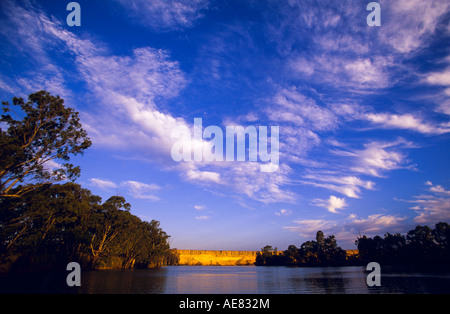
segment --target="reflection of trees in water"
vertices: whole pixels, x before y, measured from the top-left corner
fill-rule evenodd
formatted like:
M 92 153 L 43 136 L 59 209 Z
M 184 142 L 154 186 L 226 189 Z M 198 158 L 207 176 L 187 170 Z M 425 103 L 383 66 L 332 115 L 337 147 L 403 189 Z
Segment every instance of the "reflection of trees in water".
M 290 279 L 293 291 L 304 291 L 308 293 L 324 293 L 331 294 L 354 293 L 367 293 L 367 287 L 365 281 L 365 274 L 361 271 L 360 275 L 356 272 L 354 270 L 350 272 L 342 271 L 329 271 L 328 267 L 325 271 L 320 271 L 320 268 L 315 268 L 319 271 L 309 274 L 307 274 L 301 277 L 295 277 Z M 359 276 L 354 276 L 355 272 Z
M 119 293 L 124 294 L 130 293 L 134 294 L 143 293 L 166 293 L 167 271 L 163 268 L 161 269 L 115 270 L 93 271 L 88 271 L 82 274 L 82 283 L 78 293 L 113 294 Z

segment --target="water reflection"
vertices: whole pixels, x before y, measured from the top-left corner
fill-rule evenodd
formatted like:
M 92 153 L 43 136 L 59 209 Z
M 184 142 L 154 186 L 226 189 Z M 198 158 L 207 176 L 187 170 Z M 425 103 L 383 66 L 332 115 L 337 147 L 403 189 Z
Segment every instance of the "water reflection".
M 211 266 L 179 266 L 171 269 L 170 284 L 166 288 L 166 293 L 218 293 L 255 293 L 258 287 L 257 274 L 253 267 L 249 269 L 246 267 L 233 267 Z
M 41 273 L 0 276 L 0 293 L 55 293 L 110 294 L 160 294 L 164 293 L 175 294 L 203 293 L 224 294 L 273 294 L 318 293 L 338 294 L 365 293 L 435 293 L 446 294 L 450 293 L 450 273 L 432 273 L 404 272 L 387 268 L 382 269 L 381 287 L 368 287 L 366 283 L 367 272 L 364 267 L 319 267 L 305 268 L 244 266 L 240 267 L 212 266 L 172 266 L 156 269 L 137 270 L 99 271 L 82 271 L 81 280 L 81 287 L 67 287 L 65 280 L 66 273 L 56 274 L 49 274 Z
M 368 293 L 366 282 L 366 275 L 362 267 L 342 267 L 314 268 L 289 268 L 279 267 L 273 270 L 269 269 L 260 273 L 260 293 L 267 293 L 267 291 L 273 291 L 269 293 L 362 293 Z
M 89 271 L 82 274 L 82 284 L 78 291 L 80 293 L 95 294 L 93 293 L 108 294 L 121 293 L 125 294 L 156 293 L 165 293 L 166 282 L 168 275 L 168 270 L 165 268 L 141 270 L 140 269 L 134 270 Z

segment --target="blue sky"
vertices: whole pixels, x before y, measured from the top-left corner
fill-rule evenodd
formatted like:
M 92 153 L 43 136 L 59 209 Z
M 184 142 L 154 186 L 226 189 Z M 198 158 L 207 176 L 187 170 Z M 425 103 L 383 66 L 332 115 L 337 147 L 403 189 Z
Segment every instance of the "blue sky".
M 1 1 L 0 10 L 0 96 L 3 101 L 44 89 L 65 99 L 67 105 L 77 109 L 94 145 L 83 156 L 73 160 L 83 168 L 79 183 L 105 199 L 114 194 L 123 195 L 132 205 L 132 213 L 145 220 L 156 219 L 171 237 L 171 246 L 182 249 L 213 249 L 258 250 L 267 244 L 283 249 L 313 239 L 318 229 L 327 235 L 334 234 L 343 248 L 352 249 L 358 234 L 370 235 L 408 231 L 418 224 L 431 226 L 440 221 L 450 221 L 450 48 L 450 3 L 445 0 L 422 1 L 416 0 L 378 1 L 381 8 L 381 26 L 369 27 L 366 22 L 368 1 L 356 0 L 335 1 L 169 0 L 109 0 L 81 1 L 81 26 L 67 26 L 67 1 L 23 1 Z M 195 118 L 202 118 L 203 126 L 279 126 L 279 169 L 272 172 L 261 172 L 259 162 L 218 161 L 176 162 L 171 158 L 172 130 L 180 125 L 192 129 Z M 59 166 L 57 160 L 48 167 Z

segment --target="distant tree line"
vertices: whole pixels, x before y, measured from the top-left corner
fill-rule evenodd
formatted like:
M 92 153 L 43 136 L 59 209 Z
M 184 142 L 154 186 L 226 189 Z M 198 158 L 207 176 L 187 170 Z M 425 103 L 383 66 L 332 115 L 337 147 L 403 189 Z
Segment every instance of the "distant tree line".
M 170 250 L 168 236 L 159 226 L 159 221 L 143 221 L 130 213 L 130 205 L 122 196 L 112 196 L 104 202 L 90 191 L 72 182 L 80 175 L 80 169 L 69 163 L 71 155 L 82 154 L 91 144 L 86 132 L 81 127 L 77 112 L 70 108 L 65 108 L 63 99 L 43 91 L 29 95 L 27 103 L 21 98 L 13 98 L 13 106 L 3 101 L 3 112 L 0 123 L 0 270 L 26 270 L 51 268 L 57 265 L 65 265 L 69 262 L 79 262 L 84 268 L 117 268 L 150 267 L 177 263 L 177 258 Z M 48 165 L 54 160 L 63 161 L 63 164 L 53 163 L 58 166 L 54 169 Z M 63 184 L 56 184 L 61 181 L 67 181 Z
M 355 255 L 347 255 L 345 250 L 341 249 L 337 244 L 335 237 L 332 235 L 325 238 L 322 231 L 318 231 L 316 235 L 316 241 L 305 241 L 299 249 L 295 245 L 291 245 L 284 251 L 280 252 L 270 246 L 266 246 L 257 253 L 255 266 L 274 266 L 278 265 L 291 266 L 337 266 L 366 265 L 370 262 L 377 262 L 381 265 L 420 267 L 430 269 L 442 268 L 450 269 L 450 225 L 445 222 L 438 222 L 434 228 L 418 225 L 415 229 L 408 231 L 406 235 L 386 233 L 383 238 L 377 235 L 371 238 L 364 235 L 357 238 L 355 242 L 359 253 Z
M 446 268 L 450 268 L 450 228 L 448 223 L 440 222 L 433 228 L 418 225 L 415 229 L 408 231 L 405 236 L 398 233 L 394 234 L 386 233 L 383 238 L 378 235 L 372 238 L 364 236 L 358 238 L 355 242 L 358 248 L 361 261 L 365 262 L 372 261 L 380 263 L 380 265 L 392 265 L 415 266 L 429 268 L 433 267 Z
M 347 263 L 345 250 L 338 246 L 335 236 L 330 234 L 326 239 L 322 231 L 318 231 L 316 235 L 316 241 L 306 241 L 298 249 L 295 245 L 291 245 L 284 251 L 280 252 L 268 245 L 261 249 L 261 252 L 257 253 L 255 265 L 260 266 L 276 266 L 280 265 L 289 266 L 331 266 L 344 265 Z

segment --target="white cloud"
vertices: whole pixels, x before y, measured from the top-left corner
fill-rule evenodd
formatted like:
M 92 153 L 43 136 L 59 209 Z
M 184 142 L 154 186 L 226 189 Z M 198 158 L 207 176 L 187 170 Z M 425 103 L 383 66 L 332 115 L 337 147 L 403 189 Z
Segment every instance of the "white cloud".
M 172 60 L 167 51 L 148 47 L 136 48 L 128 55 L 114 55 L 99 42 L 82 39 L 56 22 L 34 11 L 18 10 L 14 18 L 24 39 L 17 46 L 30 47 L 30 57 L 42 59 L 42 64 L 48 61 L 46 48 L 55 46 L 71 55 L 75 60 L 75 66 L 98 106 L 98 111 L 82 112 L 83 123 L 96 145 L 103 145 L 163 160 L 171 162 L 170 151 L 173 141 L 170 137 L 171 130 L 179 125 L 189 127 L 189 123 L 167 111 L 163 106 L 166 100 L 176 96 L 188 85 L 188 80 L 177 62 Z M 372 114 L 366 115 L 357 104 L 344 102 L 333 106 L 324 106 L 322 95 L 317 93 L 314 99 L 294 88 L 278 88 L 270 99 L 271 105 L 261 112 L 273 122 L 281 123 L 280 131 L 283 135 L 280 145 L 280 151 L 286 162 L 296 162 L 302 165 L 320 167 L 339 167 L 307 158 L 307 152 L 323 143 L 321 132 L 335 131 L 341 123 L 340 118 L 363 117 L 375 124 L 391 128 L 415 130 L 427 134 L 439 134 L 447 132 L 450 127 L 443 125 L 432 125 L 413 115 Z M 390 82 L 388 67 L 392 65 L 392 57 L 375 55 L 369 57 L 364 54 L 373 52 L 371 43 L 363 44 L 356 32 L 336 37 L 325 32 L 314 40 L 315 44 L 334 51 L 345 50 L 345 54 L 298 55 L 287 58 L 290 68 L 304 76 L 340 87 L 344 86 L 350 89 L 387 87 Z M 288 164 L 281 165 L 278 172 L 261 174 L 257 163 L 191 163 L 179 164 L 171 168 L 180 172 L 180 176 L 190 182 L 230 187 L 234 191 L 264 203 L 295 200 L 296 194 L 285 190 L 292 169 Z M 380 177 L 387 171 L 407 167 L 406 156 L 392 143 L 371 142 L 360 150 L 350 150 L 348 167 L 327 176 L 322 174 L 303 178 L 304 183 L 331 190 L 349 197 L 360 197 L 362 189 L 373 189 L 373 182 L 360 179 L 356 175 L 363 174 Z M 159 30 L 178 29 L 192 26 L 201 16 L 201 11 L 207 7 L 207 1 L 149 1 L 138 0 L 126 1 L 118 0 L 121 4 L 139 17 L 142 23 Z M 345 7 L 336 8 L 342 15 L 330 10 L 323 16 L 312 14 L 311 7 L 299 17 L 308 27 L 332 28 L 361 12 L 353 8 Z M 63 90 L 65 75 L 57 67 L 50 65 L 36 82 L 42 82 L 55 89 Z M 157 198 L 149 187 L 125 182 L 132 194 L 140 197 Z M 431 84 L 447 84 L 447 71 L 428 74 L 426 81 Z M 426 12 L 425 24 L 421 26 L 427 34 L 434 31 L 435 23 L 426 19 L 439 15 L 433 10 L 433 14 Z M 340 210 L 339 197 L 326 206 L 331 211 Z M 31 81 L 24 79 L 19 84 L 32 88 Z M 247 119 L 255 123 L 258 117 L 249 113 Z M 18 34 L 11 30 L 10 38 Z M 283 20 L 285 27 L 289 27 L 289 22 Z M 294 27 L 304 26 L 297 23 Z
M 394 63 L 392 57 L 383 55 L 375 56 L 369 58 L 362 55 L 350 56 L 343 54 L 324 54 L 321 49 L 313 55 L 306 58 L 302 56 L 299 60 L 296 56 L 288 63 L 290 70 L 299 75 L 309 77 L 313 81 L 335 86 L 339 86 L 342 89 L 362 92 L 366 90 L 373 90 L 387 87 L 391 83 L 391 79 L 388 68 Z
M 288 209 L 281 209 L 281 210 L 274 213 L 275 215 L 280 217 L 283 216 L 288 216 L 292 214 L 292 211 Z
M 396 114 L 380 113 L 369 113 L 364 117 L 368 120 L 381 126 L 386 128 L 390 128 L 407 129 L 419 132 L 425 134 L 442 134 L 450 132 L 450 127 L 444 124 L 440 125 L 433 125 L 425 122 L 420 118 L 413 115 L 409 113 L 400 115 Z
M 51 159 L 47 161 L 43 164 L 44 170 L 50 171 L 60 169 L 62 166 L 63 165 Z
M 449 190 L 445 190 L 445 188 L 440 185 L 435 185 L 437 186 L 432 186 L 430 189 L 430 191 L 436 193 L 445 195 L 449 195 L 450 197 L 450 192 Z
M 415 211 L 417 215 L 414 219 L 415 223 L 425 224 L 429 223 L 433 224 L 441 221 L 445 222 L 450 220 L 450 191 L 445 189 L 442 185 L 435 185 L 428 180 L 425 185 L 430 186 L 428 190 L 431 193 L 415 196 L 413 200 L 407 201 L 416 205 L 410 208 Z
M 242 194 L 259 201 L 263 203 L 283 202 L 287 202 L 291 203 L 295 201 L 296 195 L 290 191 L 283 189 L 282 187 L 289 183 L 289 174 L 293 171 L 288 165 L 282 164 L 277 171 L 271 172 L 261 172 L 259 164 L 254 162 L 242 163 L 236 162 L 228 165 L 228 169 L 224 169 L 223 176 L 223 182 Z
M 450 115 L 450 67 L 447 67 L 446 69 L 440 72 L 432 72 L 425 75 L 424 81 L 429 84 L 433 85 L 444 86 L 443 92 L 434 97 L 438 104 L 437 111 Z M 450 63 L 450 56 L 446 58 L 443 62 Z M 446 130 L 450 129 L 450 123 L 446 124 Z
M 369 216 L 366 218 L 354 218 L 348 223 L 346 227 L 355 230 L 360 230 L 361 233 L 375 234 L 378 233 L 384 233 L 392 229 L 400 224 L 400 222 L 406 219 L 406 217 L 399 217 L 394 215 L 380 214 L 374 214 Z
M 106 179 L 92 178 L 88 180 L 92 183 L 91 184 L 99 188 L 104 189 L 114 189 L 118 187 L 115 183 L 111 181 Z
M 239 162 L 186 162 L 173 165 L 170 151 L 175 140 L 170 135 L 174 128 L 181 126 L 191 129 L 191 125 L 182 119 L 159 109 L 160 101 L 177 96 L 187 83 L 184 73 L 180 70 L 177 62 L 171 60 L 166 51 L 146 47 L 134 49 L 131 56 L 112 55 L 101 44 L 95 45 L 89 40 L 83 40 L 47 19 L 41 36 L 59 40 L 74 57 L 76 67 L 97 101 L 98 107 L 90 112 L 82 112 L 82 117 L 88 123 L 83 123 L 92 138 L 95 145 L 106 145 L 115 149 L 134 152 L 165 164 L 167 169 L 178 171 L 183 179 L 199 184 L 226 186 L 234 191 L 265 203 L 277 201 L 290 201 L 294 199 L 293 193 L 281 190 L 286 181 L 289 167 L 285 166 L 273 173 L 261 173 L 259 164 L 254 162 L 243 163 Z M 136 197 L 151 199 L 158 199 L 155 195 L 142 192 L 135 185 L 128 183 L 130 193 Z
M 200 220 L 205 221 L 210 219 L 210 216 L 203 215 L 201 216 L 196 216 L 195 218 L 196 220 Z
M 142 24 L 157 30 L 176 30 L 191 27 L 196 20 L 202 17 L 201 11 L 207 7 L 210 1 L 206 0 L 154 0 L 150 1 L 144 0 L 115 0 L 119 3 L 127 10 L 131 13 L 133 18 Z
M 283 88 L 278 91 L 272 100 L 274 102 L 267 109 L 267 113 L 270 119 L 277 122 L 286 122 L 294 124 L 296 126 L 303 126 L 313 130 L 332 130 L 336 128 L 337 124 L 337 120 L 335 114 L 327 108 L 319 106 L 314 99 L 305 96 L 294 89 L 285 89 Z
M 128 181 L 123 181 L 122 180 L 121 185 L 127 187 L 128 191 L 127 190 L 128 194 L 135 198 L 140 199 L 144 199 L 154 201 L 156 201 L 160 199 L 158 196 L 154 195 L 155 192 L 160 190 L 162 188 L 161 187 L 155 184 L 148 184 L 136 181 L 132 181 L 130 180 Z
M 380 0 L 380 4 L 382 8 L 382 25 L 379 30 L 378 34 L 381 40 L 394 48 L 397 52 L 404 53 L 410 53 L 418 49 L 428 41 L 435 32 L 441 18 L 448 12 L 449 4 L 446 0 L 425 1 L 417 0 L 400 0 L 396 1 Z
M 374 182 L 370 181 L 366 181 L 359 178 L 355 176 L 343 176 L 331 173 L 327 174 L 315 173 L 311 172 L 302 176 L 302 180 L 299 182 L 306 184 L 318 187 L 320 187 L 337 192 L 352 198 L 360 198 L 361 188 L 368 189 L 374 189 Z
M 328 200 L 319 199 L 315 199 L 312 201 L 312 205 L 327 208 L 328 211 L 332 213 L 338 213 L 337 210 L 346 207 L 347 205 L 345 201 L 345 198 L 339 198 L 333 195 L 331 195 Z
M 204 210 L 206 207 L 203 205 L 194 205 L 194 208 L 199 211 Z
M 186 175 L 189 180 L 198 181 L 212 182 L 221 184 L 221 177 L 219 173 L 218 172 L 208 171 L 204 171 L 196 169 L 191 169 L 186 172 Z
M 342 63 L 346 73 L 354 84 L 358 84 L 365 87 L 372 87 L 376 88 L 388 86 L 388 75 L 384 72 L 386 67 L 389 63 L 385 58 L 381 57 L 377 57 L 374 61 L 368 58 L 353 60 L 355 61 L 348 60 Z
M 360 55 L 368 53 L 370 51 L 368 42 L 366 42 L 360 38 L 355 35 L 347 34 L 334 30 L 330 30 L 330 32 L 325 32 L 322 36 L 314 37 L 314 41 L 326 51 L 341 52 L 352 52 L 356 53 Z
M 426 75 L 425 81 L 430 84 L 435 85 L 437 85 L 450 86 L 450 68 L 448 68 L 441 72 L 433 72 Z
M 412 143 L 401 138 L 395 141 L 389 142 L 384 142 L 370 141 L 362 146 L 364 148 L 354 148 L 344 143 L 338 141 L 332 140 L 326 142 L 333 147 L 330 151 L 334 157 L 327 156 L 324 160 L 318 158 L 316 164 L 308 165 L 309 167 L 301 177 L 293 182 L 308 185 L 325 189 L 342 194 L 350 198 L 360 198 L 363 190 L 375 190 L 375 182 L 371 180 L 363 179 L 363 176 L 380 177 L 385 177 L 387 172 L 399 169 L 415 169 L 415 165 L 410 163 L 402 149 L 418 147 Z M 330 205 L 329 200 L 322 200 L 319 203 L 316 199 L 316 205 L 328 208 L 332 211 L 334 207 Z
M 365 144 L 363 150 L 354 150 L 352 153 L 355 159 L 355 165 L 351 167 L 351 170 L 357 172 L 377 177 L 382 177 L 384 172 L 404 168 L 411 168 L 411 165 L 407 164 L 406 156 L 399 151 L 399 146 L 410 146 L 413 144 L 400 139 L 393 142 L 379 142 L 375 141 Z
M 352 242 L 356 240 L 358 236 L 365 234 L 366 236 L 382 235 L 387 232 L 401 232 L 402 227 L 401 223 L 407 218 L 394 215 L 382 214 L 374 214 L 370 215 L 366 218 L 359 218 L 353 214 L 341 221 L 319 219 L 315 220 L 313 219 L 293 220 L 294 226 L 286 226 L 282 228 L 296 233 L 300 236 L 310 239 L 314 239 L 317 231 L 322 230 L 324 234 L 335 235 L 339 241 L 343 241 Z
M 293 220 L 295 226 L 286 226 L 282 228 L 296 233 L 303 237 L 309 238 L 313 238 L 319 230 L 323 231 L 325 233 L 330 233 L 336 226 L 336 221 L 330 221 L 318 219 L 317 220 L 313 219 L 306 219 L 304 220 Z
M 32 68 L 38 70 L 29 70 L 26 74 L 21 77 L 9 77 L 6 82 L 0 79 L 0 87 L 8 92 L 22 94 L 35 92 L 44 89 L 54 94 L 59 95 L 67 101 L 69 100 L 72 94 L 65 84 L 66 75 L 66 71 L 55 65 L 55 60 L 48 55 L 47 47 L 55 47 L 55 43 L 47 37 L 42 37 L 42 31 L 47 23 L 51 23 L 48 17 L 41 13 L 31 9 L 23 8 L 10 1 L 6 1 L 1 5 L 4 5 L 7 13 L 0 23 L 0 34 L 4 36 L 8 39 L 10 44 L 20 53 L 27 57 L 26 62 L 30 63 Z

